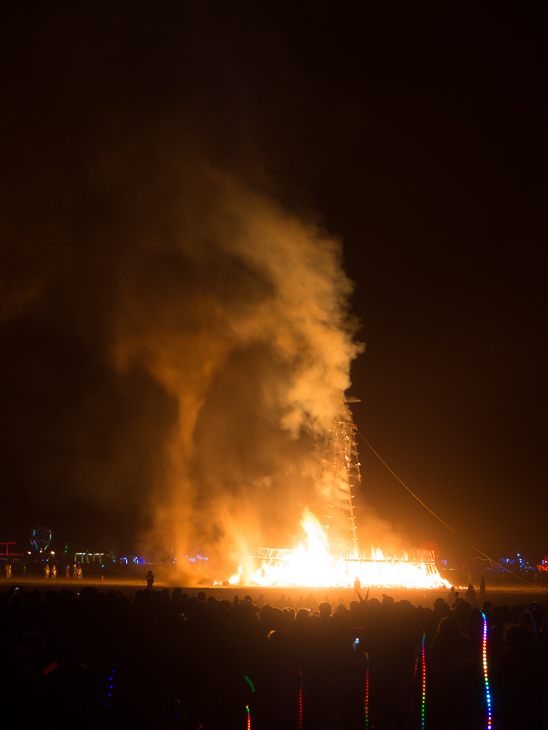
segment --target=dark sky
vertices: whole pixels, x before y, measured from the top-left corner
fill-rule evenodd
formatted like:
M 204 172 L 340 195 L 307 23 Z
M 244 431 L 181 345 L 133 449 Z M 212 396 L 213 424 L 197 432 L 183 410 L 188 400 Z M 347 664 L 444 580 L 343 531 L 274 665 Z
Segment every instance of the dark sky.
M 166 457 L 166 436 L 176 419 L 177 403 L 143 366 L 117 377 L 111 361 L 120 286 L 138 281 L 152 320 L 181 281 L 169 276 L 169 257 L 147 278 L 139 262 L 146 248 L 177 237 L 178 167 L 209 161 L 253 187 L 262 187 L 287 210 L 311 219 L 343 243 L 345 273 L 356 283 L 350 306 L 366 349 L 351 366 L 352 395 L 362 400 L 353 410 L 358 429 L 411 490 L 458 533 L 494 559 L 517 550 L 536 561 L 548 553 L 545 424 L 547 406 L 545 343 L 546 71 L 545 20 L 530 7 L 500 3 L 377 2 L 347 3 L 159 3 L 138 1 L 101 4 L 7 2 L 2 5 L 2 123 L 0 309 L 3 494 L 0 539 L 21 539 L 35 524 L 46 523 L 69 539 L 95 541 L 112 532 L 128 546 L 147 524 L 148 495 Z M 447 557 L 472 557 L 474 553 L 415 502 L 360 440 L 364 502 L 412 543 L 434 539 Z M 186 325 L 194 320 L 190 293 L 181 306 Z

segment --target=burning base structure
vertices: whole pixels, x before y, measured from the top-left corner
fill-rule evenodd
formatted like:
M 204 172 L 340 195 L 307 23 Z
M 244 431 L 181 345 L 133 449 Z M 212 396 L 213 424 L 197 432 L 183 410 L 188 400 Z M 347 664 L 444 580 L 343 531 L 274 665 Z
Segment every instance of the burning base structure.
M 354 503 L 354 492 L 361 483 L 360 467 L 356 439 L 356 429 L 348 403 L 360 401 L 350 398 L 344 401 L 340 414 L 330 432 L 323 462 L 323 472 L 318 488 L 326 504 L 323 525 L 308 508 L 302 515 L 303 540 L 293 549 L 259 548 L 250 550 L 238 571 L 230 580 L 231 584 L 290 587 L 352 587 L 357 579 L 362 586 L 421 588 L 449 587 L 448 583 L 439 575 L 434 554 L 426 551 L 410 560 L 406 553 L 400 556 L 384 555 L 381 550 L 374 548 L 367 554 L 359 548 Z

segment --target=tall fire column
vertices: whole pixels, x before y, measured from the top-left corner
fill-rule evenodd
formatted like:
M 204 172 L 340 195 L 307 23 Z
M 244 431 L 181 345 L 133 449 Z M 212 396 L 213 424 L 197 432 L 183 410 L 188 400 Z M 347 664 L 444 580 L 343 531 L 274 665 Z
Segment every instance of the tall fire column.
M 351 411 L 347 404 L 361 401 L 348 397 L 344 402 L 340 413 L 330 431 L 323 466 L 322 481 L 329 492 L 329 500 L 327 505 L 326 524 L 322 526 L 327 530 L 330 546 L 334 557 L 359 558 L 359 551 L 353 492 L 361 483 L 360 467 L 356 439 L 356 430 Z

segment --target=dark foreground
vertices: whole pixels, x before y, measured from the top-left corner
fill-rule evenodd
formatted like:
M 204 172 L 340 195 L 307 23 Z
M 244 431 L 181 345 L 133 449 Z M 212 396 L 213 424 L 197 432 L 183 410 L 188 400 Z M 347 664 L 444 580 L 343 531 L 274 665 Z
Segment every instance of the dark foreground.
M 487 684 L 482 662 L 484 615 L 488 629 L 485 648 L 494 728 L 518 730 L 543 727 L 546 712 L 547 606 L 545 593 L 525 590 L 491 592 L 449 605 L 447 591 L 371 591 L 367 601 L 358 599 L 355 591 L 295 589 L 283 590 L 234 587 L 146 589 L 144 584 L 58 580 L 24 581 L 17 590 L 4 580 L 0 587 L 0 697 L 18 727 L 231 729 L 380 730 L 455 728 L 473 730 L 488 727 Z

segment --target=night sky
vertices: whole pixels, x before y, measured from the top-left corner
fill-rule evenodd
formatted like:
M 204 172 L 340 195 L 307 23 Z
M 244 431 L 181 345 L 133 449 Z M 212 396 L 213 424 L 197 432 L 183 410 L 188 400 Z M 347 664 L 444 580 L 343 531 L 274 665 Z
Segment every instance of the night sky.
M 217 215 L 211 234 L 206 226 L 226 184 L 211 199 L 194 171 L 214 166 L 251 190 L 262 190 L 288 214 L 310 222 L 342 245 L 344 270 L 355 286 L 349 300 L 356 338 L 366 346 L 350 368 L 357 429 L 410 489 L 461 536 L 495 559 L 519 552 L 535 562 L 548 554 L 545 423 L 548 400 L 546 385 L 546 22 L 531 7 L 501 3 L 367 2 L 358 3 L 265 2 L 253 3 L 81 3 L 5 2 L 1 11 L 2 146 L 0 239 L 1 431 L 2 493 L 0 539 L 24 541 L 30 528 L 43 523 L 74 544 L 113 536 L 127 549 L 138 543 L 165 492 L 162 477 L 183 399 L 168 388 L 174 364 L 190 358 L 210 320 L 195 303 L 219 289 L 232 317 L 262 301 L 254 278 L 227 254 L 180 268 L 180 230 L 188 247 L 196 229 L 214 240 L 222 226 Z M 359 437 L 363 487 L 357 511 L 379 515 L 409 546 L 432 539 L 451 560 L 471 558 L 478 553 L 441 525 L 403 489 Z M 273 426 L 252 419 L 242 406 L 243 432 Z M 224 371 L 230 391 L 239 368 L 235 354 Z M 216 349 L 206 346 L 199 362 L 216 362 Z M 192 392 L 193 364 L 184 369 L 185 391 Z M 206 408 L 192 438 L 207 431 Z M 254 351 L 254 360 L 265 373 L 268 357 Z M 237 231 L 242 225 L 226 213 L 226 227 Z M 260 381 L 241 385 L 261 393 Z M 207 460 L 215 470 L 214 442 Z M 223 342 L 226 334 L 221 328 L 213 340 Z

